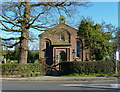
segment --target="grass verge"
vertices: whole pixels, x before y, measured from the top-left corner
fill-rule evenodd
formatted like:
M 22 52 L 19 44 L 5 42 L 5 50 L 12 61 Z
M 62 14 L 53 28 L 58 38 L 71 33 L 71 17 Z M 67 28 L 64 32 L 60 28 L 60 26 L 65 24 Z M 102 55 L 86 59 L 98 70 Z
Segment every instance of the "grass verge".
M 117 74 L 113 73 L 105 73 L 107 74 L 102 73 L 92 74 L 78 74 L 74 73 L 76 74 L 65 75 L 62 77 L 102 77 L 115 76 Z

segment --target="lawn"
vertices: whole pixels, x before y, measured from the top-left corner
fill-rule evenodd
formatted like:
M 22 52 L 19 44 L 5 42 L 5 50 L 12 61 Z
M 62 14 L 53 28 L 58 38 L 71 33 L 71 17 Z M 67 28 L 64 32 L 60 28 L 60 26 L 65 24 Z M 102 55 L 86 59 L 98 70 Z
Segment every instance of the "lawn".
M 107 74 L 102 73 L 90 74 L 89 75 L 85 74 L 78 74 L 74 73 L 76 74 L 65 75 L 62 77 L 102 77 L 115 76 L 117 74 L 113 73 L 105 73 Z

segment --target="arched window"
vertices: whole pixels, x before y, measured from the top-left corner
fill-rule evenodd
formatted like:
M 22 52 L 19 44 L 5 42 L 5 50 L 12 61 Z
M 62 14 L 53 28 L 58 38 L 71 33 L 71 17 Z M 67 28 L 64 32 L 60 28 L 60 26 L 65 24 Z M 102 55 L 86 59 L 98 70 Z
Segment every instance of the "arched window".
M 49 53 L 48 55 L 50 44 L 47 40 L 46 42 L 46 46 L 45 57 L 48 58 L 48 57 Z
M 65 37 L 64 34 L 60 34 L 60 41 L 65 41 Z
M 49 53 L 51 44 L 51 41 L 49 39 L 45 39 L 44 44 L 44 58 L 48 58 L 49 57 Z
M 50 45 L 48 41 L 45 41 L 44 44 L 44 49 L 45 47 L 44 52 L 44 58 L 47 58 L 48 56 L 49 45 Z
M 76 44 L 76 57 L 80 57 L 80 41 L 77 41 Z

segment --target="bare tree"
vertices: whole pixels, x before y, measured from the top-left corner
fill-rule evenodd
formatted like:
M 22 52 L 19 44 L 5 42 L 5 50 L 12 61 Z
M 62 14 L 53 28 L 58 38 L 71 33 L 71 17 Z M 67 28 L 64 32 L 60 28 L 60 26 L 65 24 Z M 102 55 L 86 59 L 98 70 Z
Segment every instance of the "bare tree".
M 2 52 L 2 39 L 0 37 L 0 61 L 4 60 L 3 59 Z
M 55 12 L 57 13 L 57 12 L 61 14 L 63 12 L 68 15 L 72 15 L 71 14 L 74 10 L 69 7 L 76 7 L 83 6 L 87 7 L 88 3 L 86 2 L 66 2 L 68 1 L 64 2 L 30 2 L 30 0 L 22 0 L 25 2 L 22 2 L 19 0 L 16 2 L 3 2 L 2 7 L 2 14 L 0 14 L 1 20 L 0 20 L 2 27 L 0 29 L 7 32 L 19 33 L 20 35 L 12 37 L 11 37 L 7 39 L 4 38 L 3 40 L 16 40 L 18 41 L 13 44 L 9 46 L 12 47 L 20 43 L 20 50 L 19 63 L 27 63 L 28 49 L 28 41 L 32 39 L 29 38 L 29 33 L 30 29 L 35 29 L 41 31 L 43 31 L 50 27 L 49 23 L 50 25 L 55 24 L 53 23 L 52 23 L 52 19 L 56 19 L 51 17 L 54 16 Z M 50 21 L 51 23 L 48 22 Z
M 101 26 L 102 26 L 101 30 L 106 34 L 110 34 L 114 36 L 113 37 L 112 41 L 115 46 L 119 46 L 118 45 L 119 40 L 118 42 L 119 39 L 119 31 L 118 27 L 110 23 L 109 24 L 104 21 L 102 21 Z

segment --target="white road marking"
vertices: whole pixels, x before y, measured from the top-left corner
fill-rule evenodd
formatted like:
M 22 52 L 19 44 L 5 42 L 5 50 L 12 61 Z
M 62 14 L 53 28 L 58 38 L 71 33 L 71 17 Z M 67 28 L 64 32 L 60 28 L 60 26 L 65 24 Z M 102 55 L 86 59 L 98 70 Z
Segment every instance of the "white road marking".
M 79 86 L 84 87 L 97 87 L 110 88 L 120 88 L 120 84 L 63 84 L 60 86 L 71 87 L 81 87 Z
M 120 88 L 120 84 L 109 84 L 113 87 L 116 88 Z

